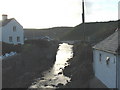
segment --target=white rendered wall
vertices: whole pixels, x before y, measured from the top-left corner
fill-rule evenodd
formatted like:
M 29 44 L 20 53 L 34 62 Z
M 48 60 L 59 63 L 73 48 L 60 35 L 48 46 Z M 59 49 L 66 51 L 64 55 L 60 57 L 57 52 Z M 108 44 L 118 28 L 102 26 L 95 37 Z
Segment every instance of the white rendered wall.
M 93 62 L 93 66 L 95 74 L 95 76 L 109 88 L 116 88 L 116 55 L 109 53 L 97 50 L 94 49 L 93 52 L 93 60 L 94 58 Z M 110 61 L 108 66 L 106 63 L 106 58 L 109 57 L 110 57 Z M 99 55 L 101 52 L 101 62 L 99 59 Z
M 24 34 L 23 27 L 15 20 L 10 21 L 7 25 L 6 25 L 2 27 L 2 38 L 3 42 L 14 44 L 19 44 L 17 43 L 24 44 Z M 9 38 L 11 35 L 13 39 L 13 42 L 11 42 L 10 43 Z M 13 30 L 13 26 L 16 26 L 16 30 L 14 33 Z M 17 37 L 20 37 L 20 42 L 17 42 Z
M 119 56 L 118 54 L 117 61 L 118 59 L 117 63 L 118 67 L 117 68 L 118 72 L 117 73 L 117 88 L 119 88 L 118 90 L 120 90 L 120 54 Z

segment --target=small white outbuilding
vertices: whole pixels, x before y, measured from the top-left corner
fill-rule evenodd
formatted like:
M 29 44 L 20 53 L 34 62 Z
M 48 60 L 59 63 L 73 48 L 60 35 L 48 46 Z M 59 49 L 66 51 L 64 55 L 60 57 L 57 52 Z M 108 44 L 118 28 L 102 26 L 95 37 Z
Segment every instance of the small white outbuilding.
M 1 33 L 0 37 L 0 41 L 5 42 L 11 44 L 16 44 L 14 45 L 19 44 L 24 44 L 24 33 L 22 25 L 15 20 L 14 18 L 9 19 L 8 20 L 7 15 L 2 15 L 2 20 L 0 22 L 0 35 Z
M 119 84 L 120 78 L 120 49 L 119 51 L 120 47 L 120 42 L 119 35 L 119 31 L 117 31 L 115 32 L 104 40 L 94 46 L 93 47 L 93 67 L 95 76 L 104 84 L 109 88 L 119 88 L 120 90 L 120 82 Z

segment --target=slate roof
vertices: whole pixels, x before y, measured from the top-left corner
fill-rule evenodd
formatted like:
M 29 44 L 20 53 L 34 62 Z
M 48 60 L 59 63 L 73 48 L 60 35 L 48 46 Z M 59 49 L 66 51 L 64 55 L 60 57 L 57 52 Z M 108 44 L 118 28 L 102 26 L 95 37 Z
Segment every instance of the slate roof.
M 3 21 L 1 19 L 0 23 L 0 27 L 4 26 L 10 22 L 10 21 L 14 19 L 15 18 L 10 18 L 12 19 L 7 19 Z
M 92 47 L 95 49 L 105 51 L 110 53 L 117 54 L 117 51 L 120 55 L 120 39 L 118 38 L 120 34 L 119 31 L 115 31 L 115 32 L 104 40 L 100 42 L 94 46 Z

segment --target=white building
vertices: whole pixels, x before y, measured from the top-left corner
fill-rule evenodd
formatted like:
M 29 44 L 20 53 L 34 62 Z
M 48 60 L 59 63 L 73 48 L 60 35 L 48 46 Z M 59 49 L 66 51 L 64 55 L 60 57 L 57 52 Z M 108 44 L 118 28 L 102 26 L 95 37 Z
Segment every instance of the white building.
M 119 65 L 120 61 L 119 53 L 120 49 L 119 51 L 120 39 L 118 38 L 119 36 L 119 31 L 117 31 L 110 36 L 104 40 L 97 44 L 93 47 L 93 67 L 95 75 L 99 80 L 109 88 L 120 88 L 119 79 L 120 81 L 120 63 Z
M 14 18 L 8 19 L 7 20 L 7 15 L 2 15 L 2 21 L 0 21 L 0 35 L 1 33 L 0 37 L 1 35 L 0 39 L 1 41 L 11 44 L 24 44 L 24 33 L 23 28 L 20 24 L 20 23 L 17 22 Z

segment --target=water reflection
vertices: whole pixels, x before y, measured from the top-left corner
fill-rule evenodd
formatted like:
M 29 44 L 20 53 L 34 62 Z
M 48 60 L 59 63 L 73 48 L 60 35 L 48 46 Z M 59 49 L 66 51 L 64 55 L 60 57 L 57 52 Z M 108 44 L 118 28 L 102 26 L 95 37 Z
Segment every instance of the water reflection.
M 71 58 L 73 57 L 73 53 L 72 49 L 73 45 L 69 45 L 66 43 L 62 43 L 64 44 L 60 44 L 58 49 L 56 57 L 56 61 L 53 67 L 49 70 L 43 73 L 44 78 L 43 76 L 42 79 L 38 79 L 38 80 L 35 84 L 30 87 L 31 88 L 57 88 L 55 87 L 59 84 L 63 84 L 64 85 L 68 82 L 70 82 L 70 78 L 63 75 L 63 70 L 65 66 L 68 66 L 68 62 L 67 61 Z

